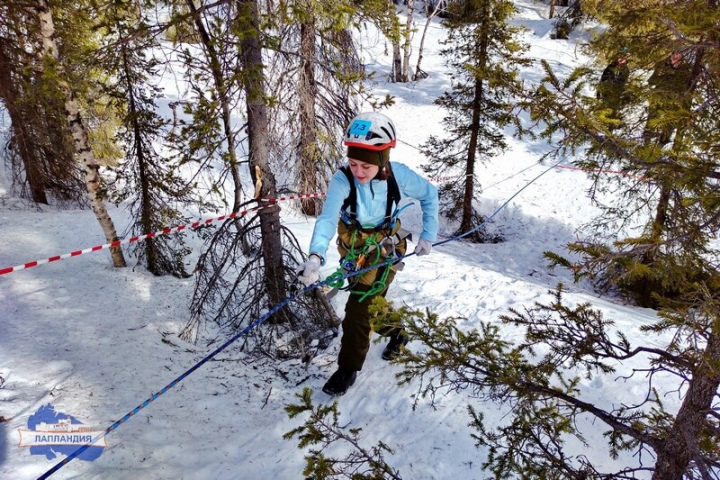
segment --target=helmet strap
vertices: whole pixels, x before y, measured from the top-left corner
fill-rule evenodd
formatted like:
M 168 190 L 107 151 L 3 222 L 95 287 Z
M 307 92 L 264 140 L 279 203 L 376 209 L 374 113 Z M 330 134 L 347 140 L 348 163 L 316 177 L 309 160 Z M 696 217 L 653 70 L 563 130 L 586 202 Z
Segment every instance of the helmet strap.
M 373 179 L 376 180 L 387 180 L 390 174 L 390 170 L 387 163 L 384 165 L 379 167 L 378 173 L 376 175 Z

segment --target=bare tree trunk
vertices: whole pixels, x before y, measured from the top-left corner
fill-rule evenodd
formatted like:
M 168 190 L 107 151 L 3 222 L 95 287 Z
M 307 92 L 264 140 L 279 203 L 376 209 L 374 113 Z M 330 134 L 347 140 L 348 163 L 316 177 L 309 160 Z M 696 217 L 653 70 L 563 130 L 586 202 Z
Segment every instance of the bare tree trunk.
M 219 56 L 197 9 L 194 4 L 194 0 L 186 0 L 190 12 L 193 13 L 194 22 L 208 56 L 210 67 L 222 113 L 223 127 L 226 140 L 230 171 L 233 182 L 234 189 L 233 212 L 236 213 L 240 210 L 242 198 L 242 186 L 239 173 L 239 163 L 237 159 L 235 140 L 232 132 L 230 103 L 227 96 L 227 85 L 221 67 Z
M 85 175 L 84 179 L 92 209 L 104 233 L 108 244 L 119 239 L 111 218 L 108 213 L 103 200 L 98 194 L 100 183 L 99 167 L 91 148 L 86 127 L 83 122 L 80 113 L 78 103 L 73 90 L 62 76 L 63 70 L 59 60 L 59 52 L 55 39 L 54 23 L 47 0 L 38 0 L 36 7 L 43 43 L 43 53 L 56 61 L 58 76 L 57 80 L 60 90 L 65 94 L 65 102 L 64 107 L 67 120 L 74 142 L 76 152 Z M 126 263 L 120 247 L 114 247 L 110 249 L 114 267 L 125 267 Z
M 550 4 L 549 17 L 547 18 L 551 19 L 554 18 L 556 2 L 556 0 L 550 0 Z
M 239 18 L 242 37 L 240 45 L 243 68 L 243 79 L 246 96 L 249 146 L 249 163 L 251 176 L 255 185 L 259 187 L 259 198 L 272 198 L 277 196 L 275 178 L 269 167 L 268 116 L 265 94 L 262 52 L 259 40 L 260 33 L 258 8 L 256 0 L 239 0 Z M 287 287 L 284 275 L 282 251 L 281 227 L 279 216 L 279 207 L 275 205 L 270 208 L 263 208 L 259 213 L 262 242 L 262 254 L 265 270 L 265 288 L 268 293 L 271 305 L 278 305 L 287 295 Z M 280 311 L 271 321 L 280 322 L 282 317 Z
M 460 231 L 465 232 L 469 231 L 474 227 L 473 208 L 472 204 L 474 197 L 474 168 L 476 161 L 476 156 L 479 134 L 480 112 L 480 100 L 483 94 L 483 84 L 481 80 L 475 79 L 475 93 L 473 105 L 472 120 L 470 128 L 470 135 L 466 165 L 465 175 L 465 186 Z
M 316 105 L 317 87 L 315 76 L 316 49 L 315 44 L 316 29 L 313 14 L 309 13 L 309 18 L 300 25 L 300 49 L 301 65 L 297 90 L 300 122 L 300 135 L 298 175 L 302 193 L 314 192 L 320 190 L 318 175 L 322 167 L 319 157 L 317 138 Z M 301 204 L 302 213 L 313 216 L 318 216 L 318 201 L 314 199 L 302 199 Z
M 127 81 L 129 117 L 132 119 L 135 150 L 138 164 L 141 202 L 140 207 L 140 222 L 142 226 L 142 232 L 146 235 L 152 232 L 152 202 L 150 196 L 151 187 L 146 169 L 147 165 L 144 151 L 142 147 L 142 134 L 137 116 L 137 108 L 133 91 L 133 87 L 130 83 L 131 74 L 128 67 L 128 62 L 127 49 L 125 44 L 120 44 L 122 51 L 123 67 Z M 147 256 L 147 267 L 150 272 L 155 275 L 161 275 L 162 270 L 158 265 L 158 256 L 154 239 L 147 237 L 144 241 L 145 253 Z
M 392 35 L 392 44 L 393 66 L 391 76 L 391 82 L 402 82 L 402 60 L 400 44 L 399 39 L 396 35 Z M 393 15 L 397 17 L 395 2 L 392 0 L 388 0 L 389 4 L 389 8 Z
M 401 82 L 408 82 L 410 78 L 409 69 L 411 50 L 411 41 L 413 33 L 413 24 L 414 0 L 407 0 L 407 18 L 405 30 L 403 34 L 405 41 L 403 47 L 403 54 L 402 71 Z
M 483 80 L 476 77 L 475 82 L 471 126 L 466 169 L 465 188 L 463 204 L 463 211 L 461 223 L 461 231 L 468 231 L 473 228 L 474 223 L 472 202 L 474 195 L 474 168 L 476 161 L 476 154 L 479 141 L 480 123 L 480 111 L 484 94 L 485 85 Z M 477 66 L 481 68 L 487 65 L 489 61 L 488 54 L 488 46 L 490 34 L 487 20 L 485 20 L 481 28 L 481 35 L 479 49 L 477 53 Z M 486 2 L 483 8 L 487 11 L 489 7 Z M 488 15 L 483 15 L 483 18 L 487 19 Z
M 426 37 L 427 32 L 431 24 L 432 20 L 438 13 L 440 9 L 441 2 L 437 2 L 432 12 L 428 12 L 428 13 L 419 48 L 418 56 L 418 60 L 416 66 L 415 72 L 413 76 L 413 80 L 416 81 L 422 78 L 425 78 L 425 75 L 421 68 L 421 64 L 423 57 L 424 45 Z
M 720 325 L 720 321 L 716 316 L 715 324 L 710 333 L 705 350 L 689 383 L 687 393 L 661 450 L 657 451 L 657 459 L 652 480 L 672 480 L 684 478 L 684 474 L 691 460 L 697 460 L 701 457 L 695 440 L 702 437 L 702 431 L 708 427 L 706 420 L 708 413 L 712 411 L 712 404 L 720 383 L 720 337 L 716 333 Z M 712 467 L 698 463 L 698 467 L 709 473 L 702 478 L 711 478 L 709 472 Z

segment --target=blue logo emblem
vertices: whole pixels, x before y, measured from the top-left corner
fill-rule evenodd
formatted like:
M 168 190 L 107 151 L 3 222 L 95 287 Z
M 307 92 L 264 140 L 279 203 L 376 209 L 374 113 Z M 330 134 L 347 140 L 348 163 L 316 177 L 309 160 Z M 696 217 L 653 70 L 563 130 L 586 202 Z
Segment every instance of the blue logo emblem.
M 43 455 L 50 460 L 56 458 L 57 454 L 69 456 L 79 448 L 92 442 L 94 438 L 103 433 L 104 429 L 89 426 L 85 425 L 75 418 L 62 412 L 57 412 L 50 403 L 39 408 L 37 412 L 28 418 L 27 429 L 19 429 L 21 447 L 30 447 L 30 455 Z M 93 461 L 101 455 L 106 444 L 104 435 L 76 457 L 85 461 Z
M 370 128 L 373 122 L 365 120 L 355 120 L 350 127 L 349 133 L 357 138 L 363 136 L 367 138 L 370 134 Z

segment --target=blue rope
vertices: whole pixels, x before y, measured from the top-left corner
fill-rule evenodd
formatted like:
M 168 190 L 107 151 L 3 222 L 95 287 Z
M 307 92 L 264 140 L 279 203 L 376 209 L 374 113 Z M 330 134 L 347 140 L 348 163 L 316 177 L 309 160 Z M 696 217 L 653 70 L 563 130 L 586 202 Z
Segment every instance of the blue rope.
M 298 297 L 337 280 L 337 278 L 320 281 L 305 287 L 295 294 L 288 297 L 272 308 L 265 314 L 233 336 L 195 365 L 183 373 L 156 393 L 152 394 L 148 399 L 108 427 L 88 443 L 80 447 L 39 477 L 38 480 L 44 480 L 64 466 L 139 412 L 202 366 L 237 340 L 261 324 L 271 316 Z M 561 163 L 559 162 L 541 173 L 524 186 L 507 200 L 492 214 L 471 230 L 436 243 L 432 246 L 438 246 L 464 237 L 477 230 L 490 220 L 514 198 L 543 175 Z M 383 262 L 350 273 L 342 277 L 343 280 L 395 262 L 401 261 L 416 254 L 412 252 L 403 256 L 389 259 Z
M 546 169 L 531 180 L 509 198 L 488 217 L 481 222 L 480 224 L 464 233 L 451 237 L 443 241 L 433 244 L 433 246 L 438 246 L 464 237 L 472 233 L 477 230 L 494 217 L 498 213 L 509 204 L 512 200 L 529 186 L 549 171 L 555 168 L 563 162 L 560 161 Z

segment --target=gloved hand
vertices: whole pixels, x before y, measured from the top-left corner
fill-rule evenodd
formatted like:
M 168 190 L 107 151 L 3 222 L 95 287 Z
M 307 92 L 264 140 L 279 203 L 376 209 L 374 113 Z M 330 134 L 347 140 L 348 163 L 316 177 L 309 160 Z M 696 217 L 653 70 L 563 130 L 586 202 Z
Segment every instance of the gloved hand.
M 308 260 L 301 265 L 299 271 L 298 280 L 306 286 L 313 284 L 318 281 L 319 277 L 319 270 L 321 262 L 321 258 L 318 256 L 313 254 L 309 256 Z
M 424 238 L 420 238 L 415 248 L 414 253 L 418 256 L 428 255 L 431 251 L 432 247 L 432 243 Z

